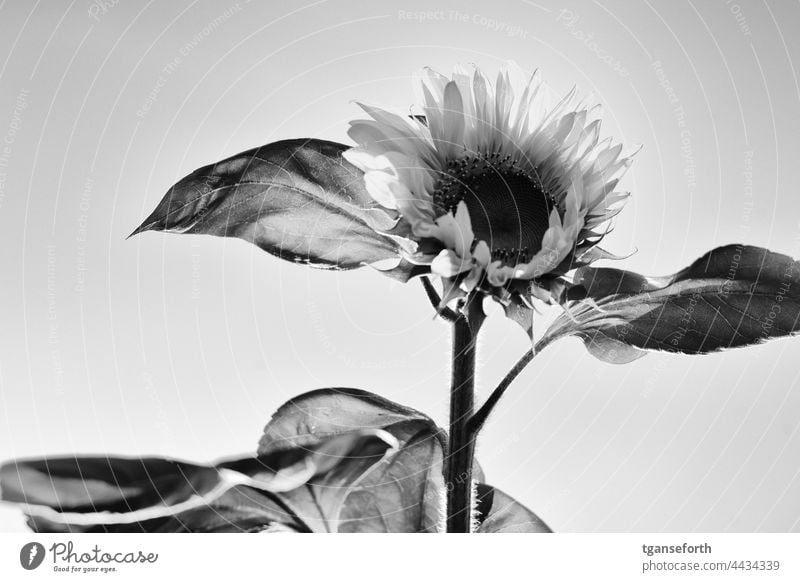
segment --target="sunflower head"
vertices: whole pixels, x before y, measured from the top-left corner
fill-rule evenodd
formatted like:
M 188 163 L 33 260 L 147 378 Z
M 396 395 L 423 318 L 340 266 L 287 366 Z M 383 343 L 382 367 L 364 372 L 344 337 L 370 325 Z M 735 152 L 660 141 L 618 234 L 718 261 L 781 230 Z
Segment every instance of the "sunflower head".
M 352 121 L 349 135 L 359 145 L 344 153 L 347 159 L 365 172 L 365 186 L 378 204 L 398 212 L 399 221 L 391 236 L 402 237 L 409 261 L 427 266 L 449 284 L 451 298 L 478 288 L 501 299 L 511 292 L 548 300 L 567 271 L 590 262 L 598 254 L 593 249 L 608 231 L 609 220 L 618 213 L 629 194 L 614 191 L 635 152 L 622 155 L 622 146 L 599 138 L 598 106 L 576 101 L 574 90 L 559 101 L 537 74 L 528 75 L 511 62 L 500 71 L 494 85 L 476 67 L 457 67 L 450 79 L 427 68 L 415 77 L 419 109 L 406 116 L 360 104 L 371 119 Z

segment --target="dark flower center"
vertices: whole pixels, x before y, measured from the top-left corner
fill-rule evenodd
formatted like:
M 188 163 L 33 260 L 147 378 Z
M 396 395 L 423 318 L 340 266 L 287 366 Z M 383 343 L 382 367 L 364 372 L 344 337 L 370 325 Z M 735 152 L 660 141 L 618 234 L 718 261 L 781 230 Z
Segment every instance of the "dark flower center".
M 447 171 L 437 182 L 433 196 L 434 205 L 442 214 L 446 212 L 454 213 L 459 203 L 464 201 L 468 209 L 475 238 L 486 242 L 492 251 L 492 260 L 499 260 L 510 266 L 529 261 L 541 248 L 543 237 L 549 225 L 549 214 L 555 206 L 554 196 L 544 188 L 535 173 L 523 170 L 509 155 L 504 157 L 496 154 L 469 155 L 449 163 Z

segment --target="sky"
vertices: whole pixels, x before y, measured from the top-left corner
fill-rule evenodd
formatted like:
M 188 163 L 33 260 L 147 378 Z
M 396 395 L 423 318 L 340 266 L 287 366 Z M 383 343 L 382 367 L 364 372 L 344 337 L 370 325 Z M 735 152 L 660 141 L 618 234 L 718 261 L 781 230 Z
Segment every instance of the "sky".
M 348 143 L 347 123 L 361 116 L 354 100 L 405 109 L 414 99 L 410 76 L 425 65 L 447 74 L 456 63 L 475 63 L 492 75 L 508 59 L 535 70 L 560 94 L 576 88 L 603 105 L 603 135 L 642 148 L 621 185 L 633 194 L 603 246 L 629 259 L 614 265 L 653 275 L 673 274 L 713 247 L 741 242 L 800 257 L 800 130 L 799 39 L 791 26 L 800 20 L 800 4 L 749 0 L 704 2 L 550 1 L 356 3 L 333 0 L 291 4 L 178 0 L 174 2 L 30 2 L 10 0 L 0 7 L 0 459 L 61 454 L 161 455 L 203 461 L 253 451 L 266 421 L 281 403 L 303 392 L 328 385 L 366 388 L 446 422 L 450 329 L 433 315 L 419 283 L 399 284 L 369 269 L 336 274 L 285 263 L 240 240 L 148 233 L 126 239 L 176 181 L 196 168 L 253 147 L 289 137 L 315 137 Z M 800 532 L 800 370 L 800 340 L 785 339 L 750 348 L 700 357 L 652 354 L 624 367 L 594 360 L 579 341 L 567 338 L 542 351 L 505 396 L 480 438 L 476 454 L 490 482 L 533 509 L 557 532 Z M 530 344 L 517 325 L 493 313 L 479 338 L 478 398 L 483 399 Z M 0 531 L 23 531 L 23 520 L 14 508 L 0 507 Z

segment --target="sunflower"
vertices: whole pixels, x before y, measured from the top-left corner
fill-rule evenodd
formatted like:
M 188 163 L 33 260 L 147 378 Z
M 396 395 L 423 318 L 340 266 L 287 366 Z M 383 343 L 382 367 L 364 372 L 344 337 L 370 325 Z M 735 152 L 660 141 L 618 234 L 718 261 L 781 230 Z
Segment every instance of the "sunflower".
M 565 273 L 602 255 L 595 247 L 609 230 L 609 220 L 619 212 L 629 194 L 614 190 L 636 152 L 622 153 L 622 145 L 600 139 L 599 107 L 575 99 L 575 89 L 558 101 L 537 73 L 526 75 L 515 63 L 509 63 L 500 70 L 494 86 L 476 66 L 458 66 L 450 79 L 426 67 L 414 78 L 420 110 L 413 109 L 409 116 L 358 103 L 371 119 L 351 121 L 349 135 L 358 145 L 345 153 L 346 159 L 363 171 L 367 191 L 382 206 L 397 212 L 398 224 L 390 234 L 402 243 L 410 262 L 429 266 L 432 273 L 451 283 L 448 299 L 479 288 L 500 298 L 509 288 L 548 301 Z

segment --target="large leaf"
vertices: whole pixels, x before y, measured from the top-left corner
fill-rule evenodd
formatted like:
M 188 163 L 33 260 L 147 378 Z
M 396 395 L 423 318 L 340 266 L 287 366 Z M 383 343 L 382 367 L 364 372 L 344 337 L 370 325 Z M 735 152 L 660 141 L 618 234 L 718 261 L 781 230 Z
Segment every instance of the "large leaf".
M 381 233 L 391 229 L 397 219 L 375 203 L 366 191 L 361 171 L 342 158 L 346 145 L 315 139 L 297 139 L 276 142 L 244 152 L 194 171 L 172 187 L 153 212 L 133 234 L 151 230 L 241 238 L 283 259 L 325 268 L 350 269 L 391 259 L 400 260 L 399 246 L 394 239 Z M 403 280 L 416 273 L 412 265 L 403 260 L 397 268 L 384 271 Z
M 99 533 L 193 533 L 219 532 L 240 533 L 271 531 L 309 532 L 302 522 L 294 518 L 292 513 L 277 497 L 246 486 L 235 486 L 215 499 L 209 499 L 205 504 L 182 511 L 175 511 L 153 518 L 130 522 L 116 520 L 108 514 L 103 522 L 77 523 L 66 521 L 60 514 L 56 520 L 36 512 L 28 517 L 28 525 L 36 532 L 74 533 L 78 532 Z
M 212 491 L 219 483 L 219 472 L 213 467 L 160 458 L 123 458 L 99 457 L 56 457 L 8 462 L 0 467 L 0 480 L 2 500 L 12 502 L 53 507 L 63 512 L 129 512 L 157 505 L 171 506 L 196 496 L 203 496 Z
M 225 531 L 362 532 L 429 532 L 442 531 L 445 491 L 442 469 L 446 438 L 442 430 L 426 415 L 362 390 L 340 388 L 314 391 L 295 398 L 279 409 L 264 431 L 257 454 L 206 465 L 156 458 L 68 457 L 13 461 L 0 466 L 0 500 L 19 504 L 33 530 L 44 532 L 197 532 Z M 539 518 L 486 485 L 478 485 L 481 531 L 521 531 Z M 473 473 L 476 482 L 485 479 L 476 461 Z
M 702 354 L 729 348 L 755 344 L 771 338 L 793 335 L 800 331 L 800 263 L 790 257 L 757 247 L 731 245 L 714 249 L 674 276 L 654 278 L 615 269 L 580 268 L 576 273 L 574 286 L 566 292 L 565 312 L 560 315 L 537 345 L 537 351 L 561 337 L 572 335 L 580 337 L 595 356 L 612 363 L 625 363 L 643 355 L 645 350 L 660 350 L 688 354 Z
M 347 532 L 379 531 L 396 532 L 437 531 L 440 526 L 444 483 L 442 468 L 443 449 L 446 441 L 443 431 L 428 417 L 422 413 L 363 390 L 348 388 L 327 388 L 307 393 L 289 401 L 277 411 L 265 429 L 259 445 L 260 454 L 292 447 L 313 446 L 322 439 L 348 433 L 359 426 L 387 431 L 398 440 L 398 449 L 369 470 L 347 494 L 337 514 L 329 510 L 327 516 L 319 515 L 316 522 L 327 530 Z M 325 508 L 331 505 L 317 502 L 305 506 Z M 301 490 L 297 495 L 307 499 Z
M 446 442 L 443 433 L 427 415 L 408 407 L 398 404 L 371 392 L 353 388 L 324 388 L 305 393 L 288 401 L 277 410 L 265 428 L 258 446 L 258 453 L 262 455 L 291 448 L 312 446 L 332 436 L 364 429 L 381 429 L 391 433 L 403 443 L 402 436 L 395 428 L 411 421 L 418 421 L 428 426 L 442 443 Z
M 371 466 L 381 461 L 389 449 L 396 447 L 397 441 L 389 433 L 368 429 L 335 436 L 308 448 L 276 451 L 270 454 L 233 459 L 211 466 L 164 459 L 138 458 L 81 457 L 13 461 L 0 467 L 0 499 L 20 504 L 29 517 L 31 525 L 39 531 L 205 531 L 234 528 L 249 529 L 281 525 L 293 530 L 308 531 L 313 528 L 303 521 L 307 512 L 292 510 L 294 491 L 305 490 L 329 504 L 340 503 L 347 491 Z M 242 503 L 242 495 L 252 499 L 251 503 Z
M 395 428 L 404 432 L 400 436 L 401 443 L 398 452 L 384 459 L 371 470 L 347 496 L 341 512 L 338 532 L 382 532 L 391 533 L 436 532 L 443 531 L 445 487 L 443 472 L 443 449 L 440 441 L 429 427 L 419 422 L 409 422 Z
M 551 529 L 534 513 L 498 489 L 484 484 L 477 484 L 477 520 L 479 524 L 476 533 L 551 533 Z
M 337 532 L 340 513 L 345 500 L 351 490 L 385 458 L 398 450 L 397 441 L 388 432 L 371 429 L 365 429 L 336 435 L 314 447 L 318 451 L 323 452 L 322 457 L 316 464 L 313 478 L 281 492 L 279 497 L 305 525 L 311 532 Z M 331 444 L 354 439 L 354 442 L 363 441 L 360 435 L 372 433 L 385 436 L 380 440 L 364 440 L 362 446 L 354 446 L 348 450 Z M 392 450 L 388 451 L 387 442 L 392 442 Z

